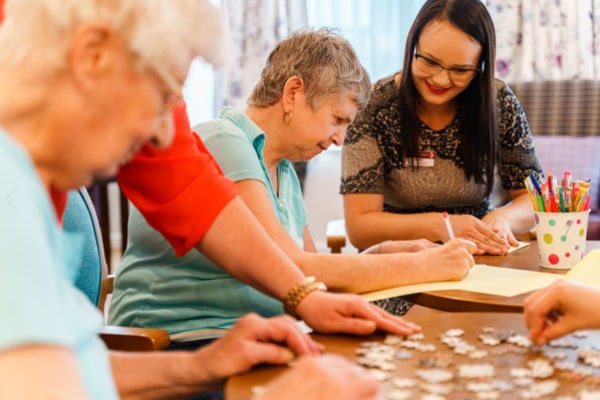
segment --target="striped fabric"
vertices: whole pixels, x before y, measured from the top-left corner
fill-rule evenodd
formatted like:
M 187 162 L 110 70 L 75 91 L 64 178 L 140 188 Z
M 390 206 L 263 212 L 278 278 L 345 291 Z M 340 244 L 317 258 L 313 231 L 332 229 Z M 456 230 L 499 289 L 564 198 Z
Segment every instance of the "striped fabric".
M 588 226 L 588 240 L 600 240 L 600 81 L 588 80 L 564 80 L 562 81 L 543 81 L 509 84 L 518 98 L 527 116 L 539 160 L 545 173 L 551 171 L 559 176 L 566 170 L 572 170 L 575 179 L 592 178 L 592 210 Z
M 526 113 L 532 134 L 550 136 L 562 135 L 569 136 L 600 136 L 600 81 L 590 80 L 565 80 L 561 81 L 543 81 L 509 84 L 520 101 Z

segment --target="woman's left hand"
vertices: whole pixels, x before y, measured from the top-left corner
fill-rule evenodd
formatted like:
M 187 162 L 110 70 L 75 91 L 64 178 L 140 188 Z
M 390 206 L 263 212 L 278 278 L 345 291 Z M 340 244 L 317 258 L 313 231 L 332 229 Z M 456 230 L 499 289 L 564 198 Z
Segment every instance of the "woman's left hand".
M 503 216 L 501 212 L 497 210 L 493 210 L 482 218 L 482 221 L 489 225 L 497 232 L 498 236 L 506 242 L 508 246 L 518 246 L 519 242 L 514 235 L 511 229 L 509 220 Z

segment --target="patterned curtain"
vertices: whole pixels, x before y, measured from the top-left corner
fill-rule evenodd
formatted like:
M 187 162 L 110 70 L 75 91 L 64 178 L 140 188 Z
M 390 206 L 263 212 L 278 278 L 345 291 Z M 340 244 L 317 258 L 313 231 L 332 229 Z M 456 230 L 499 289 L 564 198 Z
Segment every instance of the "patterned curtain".
M 600 31 L 600 0 L 485 0 L 495 24 L 497 35 L 497 60 L 496 71 L 499 78 L 511 82 L 570 79 L 600 79 L 600 71 L 599 35 Z
M 306 0 L 223 0 L 223 10 L 226 10 L 231 35 L 233 42 L 233 52 L 232 61 L 227 69 L 222 74 L 221 89 L 216 93 L 222 93 L 223 98 L 219 100 L 219 104 L 236 106 L 243 108 L 252 89 L 259 77 L 268 55 L 278 41 L 286 37 L 289 32 L 307 25 Z

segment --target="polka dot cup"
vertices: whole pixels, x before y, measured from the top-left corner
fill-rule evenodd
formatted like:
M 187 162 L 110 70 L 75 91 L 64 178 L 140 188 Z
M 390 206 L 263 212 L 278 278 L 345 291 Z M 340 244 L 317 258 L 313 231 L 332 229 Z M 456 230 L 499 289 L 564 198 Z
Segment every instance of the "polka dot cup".
M 589 209 L 588 211 L 576 212 L 553 213 L 545 212 L 535 212 L 535 226 L 540 256 L 540 264 L 542 267 L 555 269 L 569 269 L 576 265 L 584 256 L 589 213 Z

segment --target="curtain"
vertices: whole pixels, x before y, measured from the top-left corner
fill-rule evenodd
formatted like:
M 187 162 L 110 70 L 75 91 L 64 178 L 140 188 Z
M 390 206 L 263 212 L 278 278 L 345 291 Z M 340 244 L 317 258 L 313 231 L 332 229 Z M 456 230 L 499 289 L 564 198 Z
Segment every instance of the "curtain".
M 600 0 L 486 0 L 487 6 L 494 20 L 497 36 L 497 61 L 496 68 L 497 76 L 505 81 L 512 82 L 568 79 L 600 79 L 600 58 L 598 36 L 600 32 Z
M 306 0 L 220 0 L 222 9 L 226 16 L 232 43 L 231 49 L 232 53 L 227 66 L 216 71 L 208 64 L 199 58 L 192 63 L 184 88 L 184 96 L 191 125 L 215 118 L 223 105 L 231 105 L 244 108 L 247 98 L 258 79 L 266 58 L 277 42 L 287 36 L 288 32 L 307 25 Z
M 252 89 L 259 77 L 267 57 L 277 42 L 286 37 L 291 31 L 307 25 L 307 16 L 305 0 L 223 0 L 223 8 L 226 12 L 233 45 L 232 61 L 221 76 L 220 92 L 224 96 L 220 100 L 220 104 L 244 107 Z

